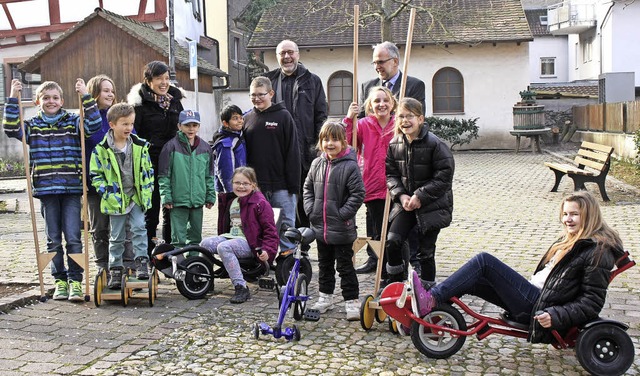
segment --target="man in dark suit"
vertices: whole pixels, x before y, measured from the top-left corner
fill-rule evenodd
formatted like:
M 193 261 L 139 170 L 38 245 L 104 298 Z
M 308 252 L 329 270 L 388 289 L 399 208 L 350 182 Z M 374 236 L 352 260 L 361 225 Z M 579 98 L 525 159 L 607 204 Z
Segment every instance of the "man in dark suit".
M 370 89 L 377 86 L 384 86 L 390 89 L 397 99 L 401 90 L 402 73 L 399 69 L 399 50 L 395 44 L 387 41 L 374 46 L 372 65 L 379 77 L 365 82 L 362 86 L 360 98 L 364 102 L 368 95 Z M 384 213 L 384 200 L 376 200 L 367 204 L 366 227 L 368 236 L 375 240 L 380 240 L 382 217 Z M 414 77 L 407 76 L 404 96 L 414 98 L 422 104 L 423 113 L 426 113 L 425 98 L 425 85 L 423 81 Z M 359 274 L 371 273 L 377 269 L 377 256 L 371 247 L 367 247 L 368 260 L 355 270 Z M 416 255 L 418 245 L 416 228 L 414 229 L 408 239 L 411 257 L 411 262 L 415 268 L 419 268 Z M 363 107 L 357 118 L 366 116 Z
M 378 76 L 377 78 L 365 82 L 362 86 L 360 98 L 363 102 L 367 97 L 370 89 L 376 86 L 387 86 L 398 99 L 402 80 L 402 73 L 399 69 L 399 51 L 396 45 L 390 42 L 386 41 L 375 46 L 373 50 L 373 57 L 372 64 Z M 420 101 L 423 107 L 423 113 L 426 113 L 425 98 L 425 84 L 422 80 L 408 75 L 406 81 L 405 97 L 410 97 Z M 365 117 L 363 108 L 357 118 Z

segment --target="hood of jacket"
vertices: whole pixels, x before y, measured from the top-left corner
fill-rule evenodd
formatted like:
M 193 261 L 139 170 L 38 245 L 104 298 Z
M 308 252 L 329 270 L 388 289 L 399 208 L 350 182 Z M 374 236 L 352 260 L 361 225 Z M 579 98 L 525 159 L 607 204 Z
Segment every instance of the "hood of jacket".
M 151 90 L 147 84 L 143 83 L 139 83 L 132 86 L 127 96 L 127 102 L 133 106 L 137 106 L 141 104 L 145 100 L 154 101 Z M 186 92 L 181 88 L 171 85 L 169 88 L 168 93 L 172 96 L 178 100 L 186 98 Z

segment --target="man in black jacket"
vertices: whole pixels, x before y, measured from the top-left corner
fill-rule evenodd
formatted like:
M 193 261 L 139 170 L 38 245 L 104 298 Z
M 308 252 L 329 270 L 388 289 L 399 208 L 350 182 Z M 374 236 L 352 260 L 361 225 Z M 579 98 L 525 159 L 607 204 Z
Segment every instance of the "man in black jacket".
M 315 148 L 318 141 L 318 136 L 320 129 L 327 118 L 327 104 L 325 92 L 320 78 L 305 68 L 299 61 L 300 56 L 297 44 L 290 40 L 284 40 L 276 47 L 276 57 L 280 67 L 268 72 L 264 75 L 270 79 L 275 95 L 273 99 L 274 103 L 283 103 L 292 116 L 295 122 L 301 158 L 301 170 L 300 181 L 302 186 L 309 170 L 310 164 L 317 155 Z M 296 226 L 309 227 L 309 221 L 303 209 L 302 196 L 299 193 Z

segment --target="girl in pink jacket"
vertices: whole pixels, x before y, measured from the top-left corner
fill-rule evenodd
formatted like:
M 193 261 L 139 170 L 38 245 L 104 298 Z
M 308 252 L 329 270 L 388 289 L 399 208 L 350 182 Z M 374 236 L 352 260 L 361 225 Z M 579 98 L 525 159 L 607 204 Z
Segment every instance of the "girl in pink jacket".
M 380 240 L 384 211 L 384 207 L 387 189 L 386 185 L 385 162 L 388 146 L 394 134 L 394 113 L 397 106 L 397 102 L 390 90 L 383 86 L 379 86 L 371 89 L 367 98 L 364 103 L 365 117 L 357 121 L 357 150 L 365 188 L 365 196 L 364 201 L 366 208 L 366 234 L 373 240 Z M 347 115 L 342 122 L 346 125 L 347 141 L 352 144 L 353 118 L 359 111 L 358 103 L 354 102 L 350 105 Z M 367 252 L 369 257 L 366 263 L 356 269 L 356 273 L 368 273 L 374 271 L 377 265 L 377 255 L 369 246 Z

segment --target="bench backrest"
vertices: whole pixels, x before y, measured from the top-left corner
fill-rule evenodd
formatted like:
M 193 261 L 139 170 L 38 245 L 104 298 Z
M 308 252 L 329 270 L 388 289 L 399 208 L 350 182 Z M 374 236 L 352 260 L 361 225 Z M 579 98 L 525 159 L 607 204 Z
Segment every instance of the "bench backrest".
M 614 148 L 609 146 L 583 141 L 576 157 L 574 161 L 580 168 L 584 168 L 586 166 L 598 171 L 608 170 L 610 157 L 614 150 Z

